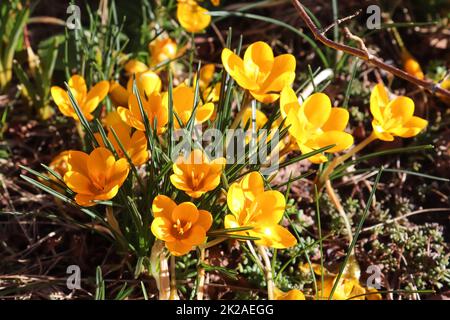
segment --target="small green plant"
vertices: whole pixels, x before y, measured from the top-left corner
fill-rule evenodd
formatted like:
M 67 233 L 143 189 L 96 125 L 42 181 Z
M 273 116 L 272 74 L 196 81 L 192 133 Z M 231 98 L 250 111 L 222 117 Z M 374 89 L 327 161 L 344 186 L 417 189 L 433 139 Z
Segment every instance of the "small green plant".
M 14 53 L 21 44 L 23 30 L 29 15 L 29 8 L 23 6 L 19 0 L 13 0 L 9 1 L 2 1 L 0 4 L 0 93 L 4 93 L 12 79 Z

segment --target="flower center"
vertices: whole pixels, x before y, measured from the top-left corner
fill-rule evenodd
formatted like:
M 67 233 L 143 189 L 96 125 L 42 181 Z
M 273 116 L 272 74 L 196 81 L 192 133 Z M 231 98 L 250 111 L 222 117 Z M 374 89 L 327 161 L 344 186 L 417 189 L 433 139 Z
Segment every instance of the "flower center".
M 199 174 L 195 174 L 197 173 L 193 171 L 191 173 L 191 185 L 194 190 L 197 189 L 203 180 L 205 175 L 205 172 L 200 172 Z
M 173 227 L 178 236 L 182 236 L 188 231 L 189 231 L 192 226 L 192 223 L 190 222 L 184 222 L 184 223 L 178 219 L 177 219 L 176 223 L 173 224 Z

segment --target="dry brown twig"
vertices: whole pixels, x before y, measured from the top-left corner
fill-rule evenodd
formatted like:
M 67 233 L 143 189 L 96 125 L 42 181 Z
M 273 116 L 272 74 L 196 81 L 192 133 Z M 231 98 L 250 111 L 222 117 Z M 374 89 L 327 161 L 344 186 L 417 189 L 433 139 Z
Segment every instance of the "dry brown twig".
M 359 44 L 363 43 L 363 49 L 356 48 L 330 40 L 321 32 L 309 16 L 303 7 L 302 3 L 298 0 L 293 0 L 292 2 L 300 16 L 317 40 L 321 42 L 325 45 L 336 50 L 342 51 L 346 53 L 357 57 L 368 62 L 369 63 L 394 75 L 419 86 L 429 91 L 433 94 L 440 94 L 446 97 L 450 98 L 450 91 L 444 89 L 432 81 L 419 79 L 396 67 L 385 63 L 384 61 L 368 52 L 362 39 L 357 40 Z

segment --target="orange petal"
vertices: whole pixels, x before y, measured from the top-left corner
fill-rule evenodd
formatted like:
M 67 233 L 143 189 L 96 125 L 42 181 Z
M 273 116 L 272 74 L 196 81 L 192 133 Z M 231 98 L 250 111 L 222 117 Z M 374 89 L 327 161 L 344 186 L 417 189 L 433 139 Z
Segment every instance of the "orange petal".
M 172 213 L 176 206 L 177 206 L 175 202 L 170 198 L 164 195 L 159 195 L 154 198 L 154 199 L 152 203 L 152 211 L 154 216 L 157 217 L 164 217 L 167 219 L 171 220 L 172 218 Z
M 197 221 L 196 224 L 200 226 L 206 231 L 208 231 L 210 228 L 212 224 L 213 220 L 212 216 L 210 212 L 205 210 L 198 210 L 199 216 Z
M 204 228 L 198 225 L 193 225 L 189 231 L 188 232 L 186 237 L 181 239 L 181 243 L 188 244 L 192 246 L 196 246 L 200 244 L 205 243 L 204 242 L 206 238 L 206 232 Z
M 195 224 L 198 219 L 199 214 L 197 208 L 193 203 L 189 202 L 184 202 L 180 204 L 172 211 L 172 221 L 176 221 L 179 219 L 180 221 L 189 222 Z
M 176 241 L 169 242 L 165 242 L 165 245 L 172 255 L 177 256 L 181 256 L 186 254 L 190 251 L 192 250 L 192 245 L 183 243 L 179 240 L 174 240 Z
M 151 230 L 155 237 L 161 240 L 166 241 L 175 241 L 175 239 L 172 235 L 171 233 L 172 225 L 171 221 L 163 217 L 155 217 L 151 225 Z

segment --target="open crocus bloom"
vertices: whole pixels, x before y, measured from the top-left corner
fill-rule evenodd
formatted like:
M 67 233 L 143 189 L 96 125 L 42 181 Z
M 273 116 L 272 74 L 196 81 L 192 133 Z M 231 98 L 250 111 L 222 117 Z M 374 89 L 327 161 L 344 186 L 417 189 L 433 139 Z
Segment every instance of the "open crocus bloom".
M 84 78 L 78 75 L 73 75 L 69 80 L 68 84 L 73 95 L 76 100 L 81 111 L 88 121 L 93 119 L 92 113 L 106 96 L 109 90 L 109 81 L 101 81 L 98 83 L 88 91 Z M 73 118 L 78 121 L 78 117 L 70 101 L 68 93 L 62 88 L 54 85 L 51 89 L 51 94 L 54 101 L 63 115 Z
M 308 153 L 321 148 L 333 145 L 335 146 L 325 151 L 331 153 L 338 152 L 348 148 L 353 144 L 353 137 L 344 131 L 349 119 L 349 115 L 346 109 L 337 107 L 332 108 L 330 100 L 328 96 L 322 93 L 318 93 L 312 94 L 301 106 L 293 89 L 287 86 L 281 93 L 280 104 L 281 114 L 286 118 L 286 125 L 290 125 L 289 132 L 296 140 L 300 150 L 303 154 Z M 327 161 L 327 158 L 322 154 L 318 154 L 308 158 L 312 163 L 319 163 Z
M 114 198 L 120 187 L 128 176 L 129 168 L 127 160 L 122 158 L 116 161 L 114 155 L 107 149 L 102 147 L 98 147 L 89 154 L 78 151 L 70 151 L 68 161 L 68 170 L 64 176 L 64 180 L 67 186 L 76 193 L 75 200 L 80 206 L 90 206 L 95 205 L 94 200 L 108 200 Z
M 373 132 L 378 139 L 386 141 L 393 141 L 395 136 L 406 138 L 415 136 L 427 126 L 428 122 L 420 117 L 413 116 L 415 107 L 412 99 L 404 96 L 399 96 L 390 101 L 388 94 L 383 84 L 379 82 L 372 91 L 370 99 L 370 110 L 374 118 L 372 125 L 374 130 Z
M 255 241 L 256 244 L 275 248 L 287 248 L 295 245 L 297 242 L 294 236 L 285 228 L 278 224 L 282 219 L 285 209 L 286 204 L 284 196 L 278 191 L 264 191 L 264 184 L 262 176 L 257 172 L 251 172 L 244 176 L 240 182 L 232 184 L 228 190 L 227 199 L 228 207 L 232 213 L 225 216 L 224 224 L 226 228 L 252 227 L 252 229 L 238 233 L 242 234 L 260 238 L 261 239 Z
M 222 54 L 222 62 L 226 70 L 235 81 L 243 88 L 249 90 L 252 96 L 259 101 L 265 103 L 271 103 L 278 99 L 280 91 L 285 87 L 291 85 L 295 78 L 296 61 L 293 55 L 289 54 L 285 54 L 274 57 L 273 52 L 270 46 L 263 42 L 255 42 L 246 49 L 243 60 L 227 48 L 223 49 Z
M 168 122 L 168 107 L 162 103 L 162 96 L 158 93 L 154 93 L 146 97 L 148 99 L 141 99 L 143 109 L 147 116 L 149 121 L 150 126 L 154 131 L 155 121 L 156 123 L 156 129 L 158 134 L 163 133 Z M 145 131 L 145 125 L 142 116 L 137 97 L 134 95 L 129 95 L 128 108 L 118 107 L 117 111 L 123 121 L 130 126 L 140 131 Z
M 277 288 L 274 288 L 274 299 L 277 300 L 305 300 L 305 296 L 304 295 L 300 290 L 296 289 L 289 290 L 288 292 L 284 292 L 281 290 Z
M 174 173 L 170 177 L 171 182 L 176 188 L 185 192 L 192 198 L 198 198 L 205 193 L 214 189 L 219 185 L 222 172 L 226 162 L 225 158 L 218 158 L 211 161 L 208 160 L 206 155 L 200 149 L 196 149 L 191 152 L 187 158 L 180 156 L 173 165 L 173 169 Z
M 107 138 L 112 144 L 119 158 L 126 158 L 126 157 L 120 145 L 121 144 L 130 159 L 135 166 L 139 166 L 145 163 L 149 158 L 149 154 L 147 148 L 147 140 L 143 131 L 136 131 L 131 135 L 131 128 L 122 122 L 123 123 L 112 124 L 111 127 L 115 132 L 120 143 L 118 142 L 113 132 L 108 129 Z M 105 145 L 100 133 L 94 133 L 96 139 L 100 146 L 105 147 Z
M 177 11 L 177 18 L 182 27 L 187 31 L 193 33 L 201 32 L 207 27 L 208 27 L 211 21 L 211 17 L 206 9 L 202 7 L 194 0 L 178 0 Z
M 192 114 L 194 108 L 195 92 L 192 87 L 188 87 L 184 85 L 180 85 L 173 90 L 173 110 L 177 115 L 181 122 L 182 126 L 186 126 Z M 214 103 L 208 103 L 202 104 L 200 100 L 195 115 L 195 123 L 200 124 L 210 119 L 214 112 Z M 168 110 L 169 106 L 169 97 L 167 91 L 163 96 L 162 104 L 164 108 Z M 177 117 L 174 116 L 174 127 L 178 129 L 181 127 Z
M 184 202 L 178 205 L 173 200 L 166 196 L 162 195 L 158 195 L 153 201 L 152 208 L 154 219 L 151 225 L 151 230 L 157 239 L 164 241 L 167 249 L 175 256 L 181 256 L 187 254 L 192 248 L 205 242 L 206 237 L 206 233 L 210 228 L 212 224 L 212 216 L 207 210 L 198 210 L 196 206 L 190 202 Z

